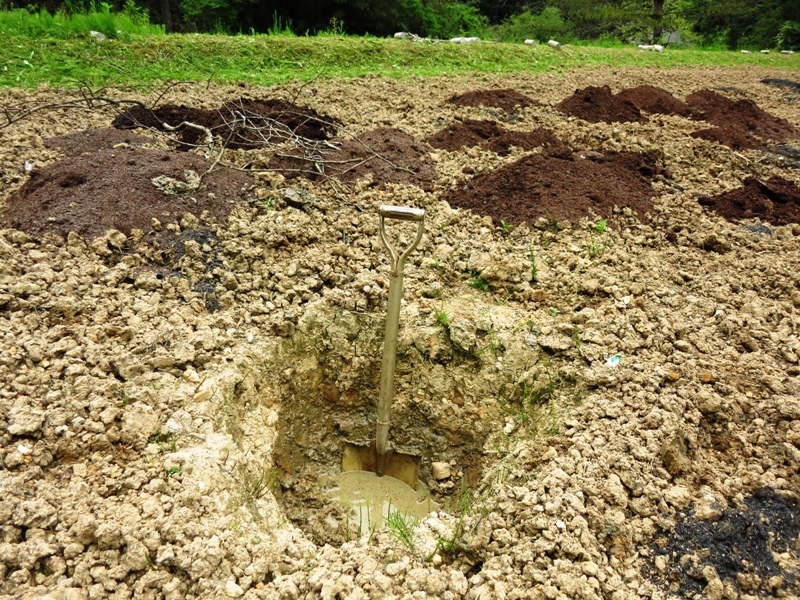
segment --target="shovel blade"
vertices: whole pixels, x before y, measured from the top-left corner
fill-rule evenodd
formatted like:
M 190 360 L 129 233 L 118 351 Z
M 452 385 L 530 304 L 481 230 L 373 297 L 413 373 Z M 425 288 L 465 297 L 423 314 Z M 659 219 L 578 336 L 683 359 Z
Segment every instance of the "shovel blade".
M 412 455 L 400 453 L 390 449 L 386 455 L 384 467 L 384 474 L 400 480 L 416 491 L 419 476 L 420 458 Z M 357 470 L 368 471 L 377 473 L 377 451 L 375 442 L 371 442 L 368 446 L 362 446 L 345 443 L 342 464 L 342 470 L 346 472 Z

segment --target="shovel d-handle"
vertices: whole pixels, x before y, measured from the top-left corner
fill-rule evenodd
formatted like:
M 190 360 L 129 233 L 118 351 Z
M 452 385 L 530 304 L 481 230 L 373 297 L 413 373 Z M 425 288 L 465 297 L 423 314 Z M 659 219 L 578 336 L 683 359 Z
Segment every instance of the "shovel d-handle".
M 424 210 L 407 207 L 381 205 L 379 209 L 381 239 L 390 256 L 390 280 L 383 357 L 380 382 L 377 416 L 376 446 L 377 458 L 377 474 L 383 477 L 386 455 L 389 449 L 388 435 L 394 391 L 394 379 L 403 279 L 403 269 L 406 258 L 418 245 L 424 232 Z M 386 237 L 385 222 L 386 218 L 418 222 L 419 224 L 416 237 L 412 244 L 400 254 L 394 249 Z

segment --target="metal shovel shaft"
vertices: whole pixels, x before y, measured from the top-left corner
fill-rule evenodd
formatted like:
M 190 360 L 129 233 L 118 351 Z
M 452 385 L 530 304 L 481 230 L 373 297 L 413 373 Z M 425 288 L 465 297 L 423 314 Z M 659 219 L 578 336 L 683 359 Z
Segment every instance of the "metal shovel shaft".
M 399 318 L 402 294 L 403 277 L 401 273 L 395 276 L 393 273 L 390 280 L 385 333 L 383 357 L 380 382 L 377 418 L 376 448 L 378 457 L 377 464 L 377 470 L 379 477 L 384 474 L 384 461 L 388 448 L 388 434 L 391 416 L 391 406 L 394 395 L 394 378 L 396 363 L 396 352 L 399 328 Z
M 391 206 L 381 206 L 379 209 L 381 238 L 390 256 L 390 280 L 382 366 L 380 382 L 377 416 L 376 444 L 377 460 L 377 475 L 383 476 L 385 469 L 385 459 L 389 449 L 388 434 L 391 417 L 391 406 L 394 395 L 394 380 L 403 280 L 403 270 L 405 259 L 416 247 L 421 239 L 424 229 L 424 210 Z M 384 218 L 391 218 L 419 222 L 418 232 L 414 242 L 399 256 L 385 236 Z

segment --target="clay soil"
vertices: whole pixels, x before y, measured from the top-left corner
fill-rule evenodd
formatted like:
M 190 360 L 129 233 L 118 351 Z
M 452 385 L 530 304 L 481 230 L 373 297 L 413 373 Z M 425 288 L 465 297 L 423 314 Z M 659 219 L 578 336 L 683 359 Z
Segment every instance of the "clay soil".
M 0 596 L 79 600 L 144 598 L 351 599 L 739 599 L 798 596 L 800 513 L 800 169 L 796 169 L 797 104 L 780 71 L 753 68 L 599 69 L 558 74 L 323 81 L 291 90 L 179 84 L 166 89 L 159 119 L 202 120 L 218 139 L 171 137 L 145 114 L 59 109 L 41 111 L 0 133 Z M 442 508 L 412 525 L 410 537 L 383 526 L 359 531 L 343 507 L 326 502 L 319 476 L 338 473 L 345 443 L 366 443 L 373 437 L 389 273 L 376 210 L 384 203 L 425 208 L 425 238 L 407 259 L 390 439 L 399 451 L 420 457 L 420 481 Z M 42 88 L 33 94 L 17 89 L 0 91 L 2 105 L 67 101 L 67 92 Z M 729 146 L 691 134 L 710 124 L 742 133 L 758 147 Z M 399 248 L 411 242 L 417 224 L 389 221 L 387 234 Z M 110 129 L 133 116 L 150 131 Z M 107 93 L 149 105 L 157 98 L 111 90 Z

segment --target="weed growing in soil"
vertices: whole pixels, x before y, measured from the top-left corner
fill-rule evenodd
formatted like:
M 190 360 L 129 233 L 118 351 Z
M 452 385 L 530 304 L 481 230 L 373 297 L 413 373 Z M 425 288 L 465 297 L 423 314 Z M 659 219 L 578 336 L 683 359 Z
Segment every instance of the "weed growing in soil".
M 392 511 L 391 502 L 388 508 L 388 513 L 385 522 L 391 534 L 399 541 L 410 549 L 414 550 L 414 529 L 419 522 L 418 518 L 402 513 L 398 510 Z
M 538 273 L 537 270 L 536 259 L 535 252 L 533 246 L 529 246 L 529 258 L 531 266 L 530 270 L 531 276 L 530 282 L 537 282 Z
M 607 240 L 603 240 L 602 244 L 595 241 L 594 234 L 595 233 L 602 235 L 606 230 L 608 219 L 603 219 L 593 226 L 589 228 L 590 242 L 588 249 L 588 254 L 590 259 L 594 259 L 603 255 L 607 246 Z
M 469 286 L 484 292 L 491 292 L 491 286 L 478 272 L 474 270 L 470 270 L 471 278 L 469 282 Z

